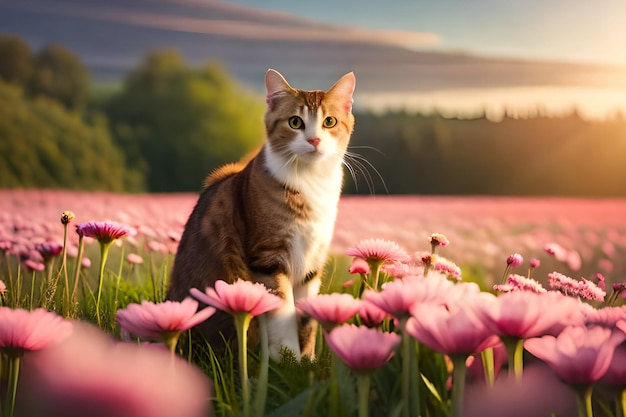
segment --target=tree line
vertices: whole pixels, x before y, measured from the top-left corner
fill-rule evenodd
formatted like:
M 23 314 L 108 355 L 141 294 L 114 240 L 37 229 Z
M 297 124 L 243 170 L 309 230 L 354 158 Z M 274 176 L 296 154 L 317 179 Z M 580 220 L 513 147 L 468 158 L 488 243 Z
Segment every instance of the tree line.
M 263 97 L 246 90 L 215 61 L 196 67 L 189 66 L 177 51 L 156 51 L 151 53 L 116 86 L 94 84 L 79 57 L 58 45 L 51 45 L 34 53 L 21 38 L 0 34 L 0 187 L 107 190 L 130 192 L 173 192 L 198 191 L 206 174 L 219 165 L 235 160 L 260 145 L 263 140 Z M 506 118 L 496 123 L 483 116 L 469 120 L 396 112 L 377 114 L 357 111 L 355 131 L 351 141 L 349 163 L 356 177 L 346 176 L 346 193 L 540 195 L 609 197 L 626 196 L 626 120 L 621 116 L 605 121 L 587 121 L 575 113 L 561 117 Z

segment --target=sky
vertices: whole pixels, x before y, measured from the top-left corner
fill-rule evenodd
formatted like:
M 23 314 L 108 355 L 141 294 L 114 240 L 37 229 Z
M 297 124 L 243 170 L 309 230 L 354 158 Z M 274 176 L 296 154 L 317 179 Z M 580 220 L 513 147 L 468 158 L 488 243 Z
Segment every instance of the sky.
M 298 1 L 287 0 L 239 0 L 230 2 L 268 10 L 288 12 L 309 19 L 334 24 L 384 30 L 397 30 L 430 34 L 421 48 L 479 54 L 489 56 L 608 64 L 626 66 L 626 0 L 528 0 L 520 1 L 498 0 L 333 0 Z

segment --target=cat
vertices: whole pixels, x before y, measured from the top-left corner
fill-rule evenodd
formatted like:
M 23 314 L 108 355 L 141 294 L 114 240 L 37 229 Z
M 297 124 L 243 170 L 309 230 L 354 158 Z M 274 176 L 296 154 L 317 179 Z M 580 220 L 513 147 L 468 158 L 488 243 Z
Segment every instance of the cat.
M 295 301 L 318 293 L 332 235 L 343 182 L 343 163 L 354 124 L 352 108 L 356 78 L 352 72 L 343 76 L 327 91 L 306 91 L 293 88 L 278 71 L 271 69 L 265 75 L 267 109 L 264 116 L 266 140 L 258 153 L 246 161 L 228 164 L 213 171 L 205 181 L 204 188 L 186 224 L 176 255 L 168 287 L 167 299 L 180 300 L 188 296 L 192 287 L 203 291 L 218 280 L 224 280 L 231 283 L 239 279 L 262 283 L 271 291 L 284 299 L 282 307 L 268 314 L 268 336 L 271 357 L 278 360 L 283 348 L 291 350 L 295 357 L 314 356 L 317 323 L 313 319 L 296 316 Z M 199 330 L 212 346 L 235 338 L 233 320 L 225 313 L 218 312 L 201 325 Z

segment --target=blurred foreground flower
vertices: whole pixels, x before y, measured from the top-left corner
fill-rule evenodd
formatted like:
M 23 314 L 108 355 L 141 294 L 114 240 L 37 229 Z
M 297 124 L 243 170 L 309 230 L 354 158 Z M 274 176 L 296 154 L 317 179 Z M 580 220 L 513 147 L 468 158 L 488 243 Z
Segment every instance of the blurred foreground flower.
M 359 417 L 365 417 L 369 415 L 368 406 L 370 390 L 371 373 L 388 362 L 394 354 L 394 350 L 400 342 L 400 336 L 394 333 L 385 333 L 378 330 L 365 327 L 359 327 L 352 325 L 343 325 L 336 328 L 324 335 L 327 343 L 333 352 L 349 367 L 355 372 L 357 378 L 359 401 Z
M 198 302 L 189 297 L 180 302 L 174 301 L 167 301 L 157 304 L 145 300 L 140 304 L 129 304 L 126 309 L 117 310 L 116 320 L 123 331 L 139 337 L 162 342 L 173 352 L 174 352 L 180 334 L 204 321 L 216 312 L 215 308 L 207 307 L 197 312 Z
M 72 323 L 53 313 L 43 309 L 38 309 L 31 311 L 20 309 L 13 309 L 6 307 L 0 307 L 0 350 L 7 354 L 21 354 L 27 351 L 35 351 L 48 348 L 58 343 L 71 334 L 72 330 Z
M 547 363 L 561 380 L 569 384 L 576 390 L 579 397 L 581 414 L 589 417 L 593 415 L 591 400 L 593 384 L 605 375 L 611 363 L 616 347 L 623 342 L 626 336 L 621 330 L 613 330 L 600 326 L 571 326 L 566 328 L 557 337 L 548 335 L 543 337 L 526 340 L 524 346 L 530 353 Z
M 406 322 L 406 331 L 413 337 L 436 351 L 448 355 L 454 364 L 451 406 L 451 416 L 456 417 L 461 416 L 462 412 L 466 374 L 466 362 L 469 356 L 497 345 L 500 341 L 492 329 L 484 324 L 478 311 L 484 303 L 493 302 L 494 297 L 490 294 L 485 293 L 466 299 L 462 303 L 440 305 L 432 304 L 418 304 L 413 307 L 412 312 L 413 316 Z
M 514 291 L 499 296 L 486 308 L 482 312 L 486 324 L 492 328 L 501 338 L 507 348 L 509 371 L 510 375 L 515 375 L 517 381 L 521 380 L 523 365 L 523 339 L 558 333 L 568 325 L 581 324 L 583 319 L 583 309 L 579 300 L 567 297 L 559 293 L 551 292 L 539 294 L 528 291 Z
M 157 349 L 148 346 L 117 342 L 94 326 L 76 321 L 73 335 L 55 348 L 32 354 L 24 364 L 16 415 L 32 417 L 169 417 L 173 416 L 200 417 L 210 416 L 210 381 L 199 369 L 177 357 L 172 357 L 165 348 Z
M 7 307 L 0 307 L 0 351 L 8 357 L 9 370 L 7 392 L 4 400 L 4 417 L 13 417 L 16 400 L 17 386 L 22 358 L 25 353 L 47 349 L 61 342 L 71 334 L 73 329 L 72 323 L 49 311 L 42 309 L 31 311 L 20 309 L 11 309 Z

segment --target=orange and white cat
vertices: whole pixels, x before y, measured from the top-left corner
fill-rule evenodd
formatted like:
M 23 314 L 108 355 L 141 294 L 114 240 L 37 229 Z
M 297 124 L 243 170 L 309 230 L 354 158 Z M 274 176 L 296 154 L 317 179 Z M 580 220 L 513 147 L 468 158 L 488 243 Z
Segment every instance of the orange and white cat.
M 297 358 L 314 353 L 317 322 L 296 315 L 295 301 L 319 293 L 321 273 L 325 264 L 334 226 L 343 180 L 343 163 L 354 124 L 352 108 L 355 77 L 353 73 L 346 74 L 328 91 L 306 91 L 293 88 L 277 71 L 271 69 L 266 73 L 267 107 L 265 116 L 266 142 L 257 155 L 248 161 L 226 165 L 216 170 L 207 178 L 204 189 L 188 220 L 177 252 L 168 290 L 168 299 L 180 300 L 189 295 L 190 288 L 204 289 L 219 280 L 233 282 L 239 278 L 262 283 L 285 300 L 283 306 L 268 315 L 270 355 L 278 360 L 282 348 L 291 349 Z M 232 319 L 226 313 L 217 313 L 201 326 L 200 330 L 210 343 L 220 343 L 224 339 L 233 339 L 235 334 Z

